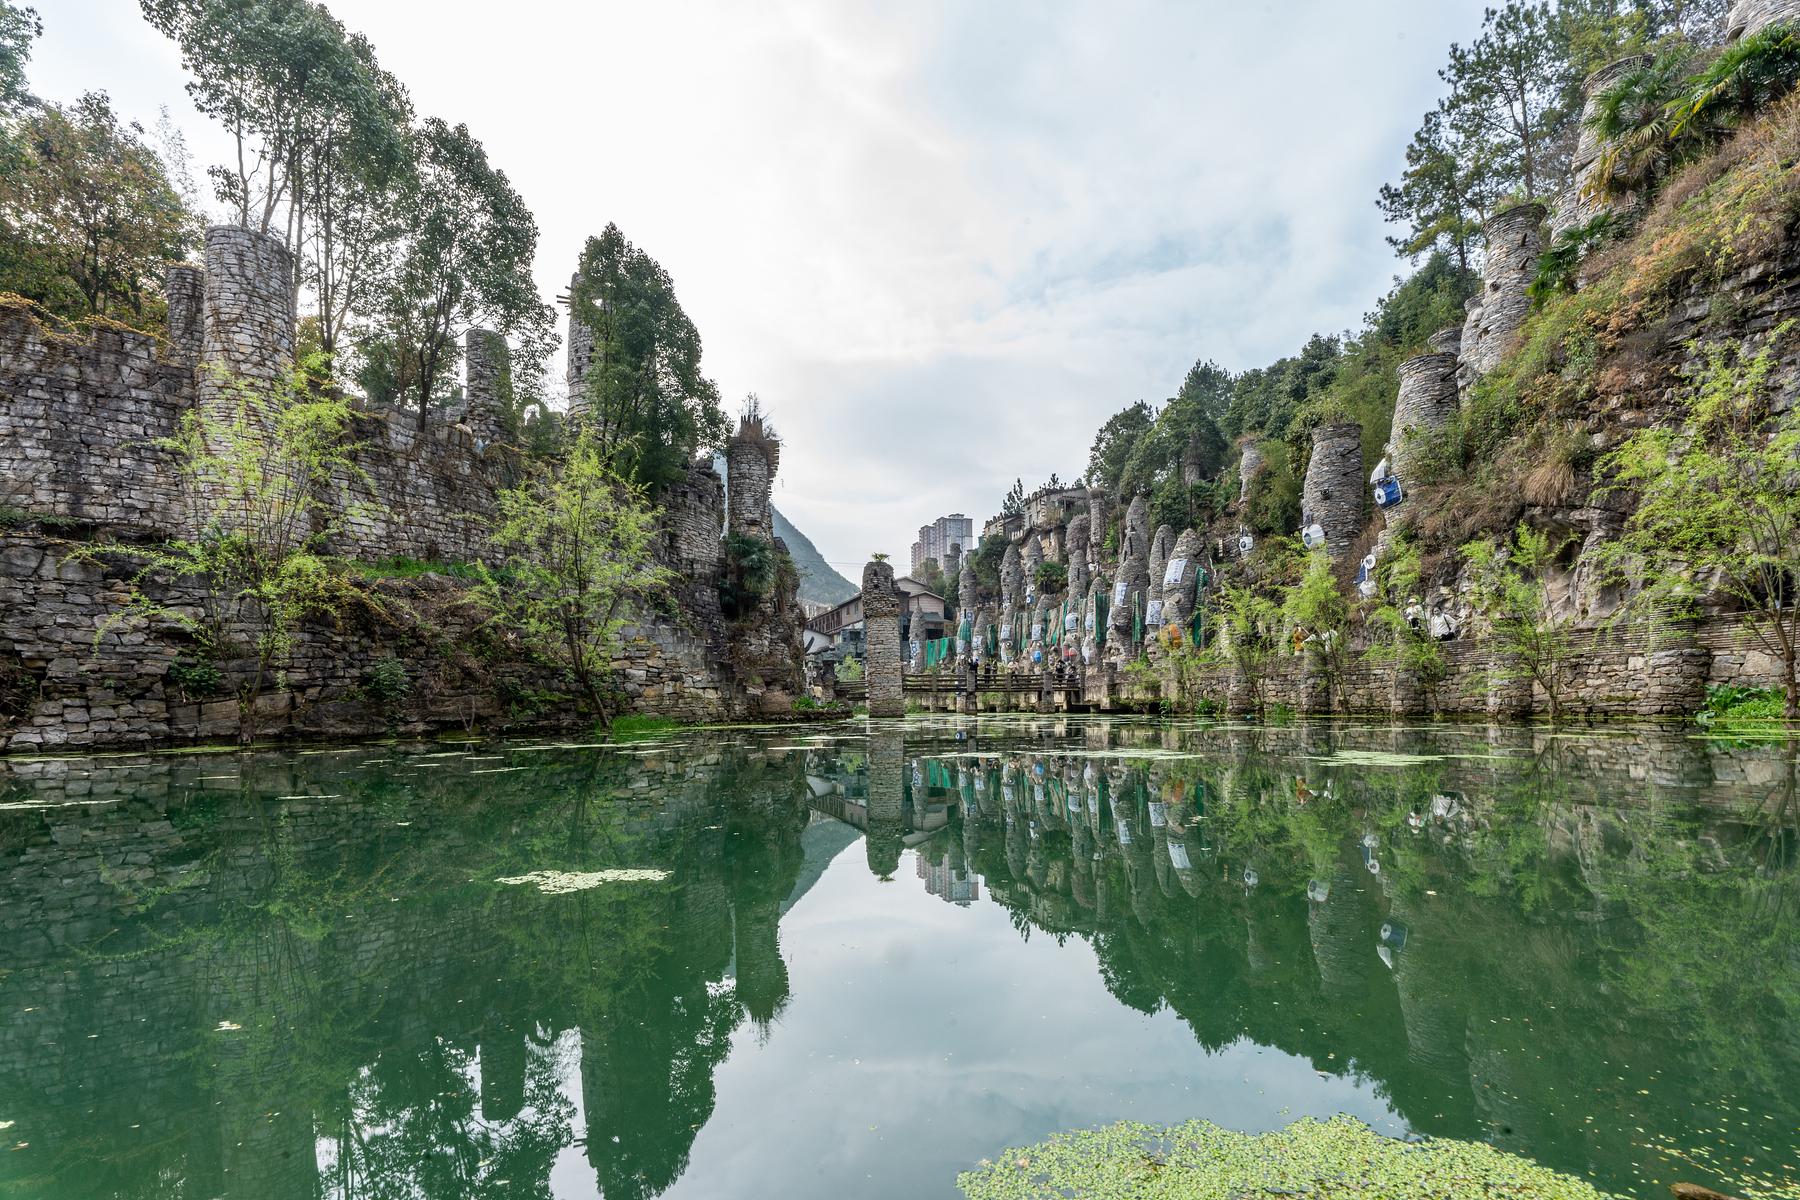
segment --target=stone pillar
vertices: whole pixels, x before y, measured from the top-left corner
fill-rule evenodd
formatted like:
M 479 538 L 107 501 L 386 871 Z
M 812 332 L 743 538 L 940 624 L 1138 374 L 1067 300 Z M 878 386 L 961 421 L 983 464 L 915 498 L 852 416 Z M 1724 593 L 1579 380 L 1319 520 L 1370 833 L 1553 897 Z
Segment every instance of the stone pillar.
M 239 386 L 272 387 L 287 376 L 294 364 L 295 332 L 292 262 L 287 250 L 275 238 L 236 226 L 215 226 L 206 231 L 204 252 L 203 329 L 199 354 L 201 368 L 196 391 L 202 410 L 226 414 L 235 409 Z
M 1461 325 L 1455 325 L 1439 331 L 1431 336 L 1426 343 L 1430 352 L 1456 355 L 1460 353 L 1463 330 Z
M 950 593 L 947 598 L 954 602 L 959 598 L 956 590 L 959 586 L 962 552 L 960 542 L 948 545 L 945 554 L 945 559 L 940 565 L 945 582 L 946 591 Z
M 1256 479 L 1267 466 L 1267 462 L 1258 442 L 1252 439 L 1244 442 L 1242 446 L 1239 468 L 1240 486 L 1240 504 L 1247 503 L 1251 491 Z
M 1440 431 L 1453 420 L 1458 409 L 1457 356 L 1450 353 L 1431 353 L 1412 358 L 1401 364 L 1398 372 L 1400 382 L 1387 453 L 1391 470 L 1401 479 L 1403 487 L 1411 487 L 1413 480 L 1412 465 L 1420 440 Z
M 202 268 L 187 264 L 173 264 L 168 268 L 165 286 L 167 306 L 167 357 L 172 362 L 191 368 L 199 362 L 204 335 L 205 274 Z
M 1105 562 L 1105 552 L 1104 545 L 1109 517 L 1104 490 L 1090 487 L 1088 493 L 1089 538 L 1087 552 L 1090 571 L 1099 574 Z
M 1312 434 L 1312 451 L 1303 486 L 1303 524 L 1317 522 L 1325 532 L 1327 553 L 1335 560 L 1346 554 L 1360 531 L 1365 487 L 1361 443 L 1362 427 L 1353 421 L 1316 427 Z
M 862 603 L 866 645 L 865 674 L 870 718 L 900 717 L 904 715 L 899 619 L 900 599 L 894 588 L 892 567 L 884 561 L 872 561 L 865 566 L 863 574 Z
M 1545 213 L 1544 205 L 1532 201 L 1506 210 L 1488 220 L 1483 230 L 1486 249 L 1481 293 L 1470 305 L 1461 340 L 1459 384 L 1464 392 L 1505 358 L 1532 304 L 1527 291 L 1536 274 L 1537 262 L 1544 248 L 1542 229 Z
M 760 416 L 753 413 L 743 416 L 738 431 L 726 446 L 728 527 L 731 532 L 772 542 L 773 534 L 770 497 L 773 479 L 778 471 L 779 445 L 765 428 Z
M 1194 610 L 1196 598 L 1196 582 L 1200 569 L 1200 557 L 1205 538 L 1200 532 L 1191 528 L 1183 531 L 1173 544 L 1161 579 L 1164 625 L 1181 628 L 1184 637 L 1188 635 L 1188 629 Z
M 1003 554 L 1001 566 L 1002 622 L 1010 621 L 1014 613 L 1022 604 L 1024 595 L 1022 558 L 1017 543 L 1009 542 Z
M 1160 624 L 1160 605 L 1163 599 L 1163 577 L 1175 537 L 1174 531 L 1166 524 L 1157 528 L 1153 537 L 1147 565 L 1148 574 L 1147 605 L 1158 605 L 1157 620 Z
M 1595 194 L 1601 156 L 1606 148 L 1589 125 L 1596 112 L 1598 96 L 1631 72 L 1651 64 L 1655 59 L 1650 55 L 1632 55 L 1613 62 L 1590 75 L 1583 83 L 1584 102 L 1576 147 L 1571 165 L 1571 184 L 1558 196 L 1550 221 L 1550 236 L 1554 238 L 1569 229 L 1584 225 L 1598 217 L 1609 213 L 1627 215 L 1636 211 L 1640 199 L 1635 196 L 1609 197 Z
M 595 331 L 576 316 L 571 305 L 566 352 L 566 378 L 570 423 L 579 423 L 587 407 L 587 377 L 594 360 L 595 348 Z M 569 287 L 572 296 L 580 282 L 580 274 L 571 276 Z
M 1109 616 L 1109 658 L 1123 662 L 1131 657 L 1134 614 L 1133 594 L 1146 593 L 1148 588 L 1148 549 L 1141 525 L 1135 525 L 1128 516 L 1118 572 L 1115 577 Z M 1133 508 L 1137 508 L 1139 502 L 1134 501 Z
M 967 556 L 961 562 L 957 577 L 958 620 L 973 620 L 978 606 L 978 581 L 972 565 L 972 556 Z
M 1091 575 L 1089 560 L 1089 517 L 1085 512 L 1071 519 L 1068 526 L 1066 540 L 1067 552 L 1065 556 L 1071 597 L 1085 597 Z
M 1736 41 L 1755 34 L 1775 22 L 1787 22 L 1800 25 L 1800 0 L 1734 0 L 1726 20 L 1726 41 Z
M 503 336 L 492 330 L 473 328 L 465 333 L 465 373 L 466 423 L 478 441 L 484 445 L 498 443 L 503 437 L 502 419 L 503 405 L 501 391 L 509 355 L 509 348 Z
M 1150 547 L 1151 535 L 1149 521 L 1147 496 L 1141 494 L 1133 498 L 1126 511 L 1124 534 L 1136 533 L 1139 551 L 1147 555 Z

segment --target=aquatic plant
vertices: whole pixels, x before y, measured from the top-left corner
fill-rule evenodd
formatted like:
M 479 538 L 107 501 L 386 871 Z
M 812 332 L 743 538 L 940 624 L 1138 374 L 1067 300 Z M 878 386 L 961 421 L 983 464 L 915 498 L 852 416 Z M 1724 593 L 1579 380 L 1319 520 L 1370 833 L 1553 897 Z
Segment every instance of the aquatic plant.
M 1605 1194 L 1585 1183 L 1484 1144 L 1451 1140 L 1401 1141 L 1383 1137 L 1359 1121 L 1341 1115 L 1325 1122 L 1307 1119 L 1262 1136 L 1237 1133 L 1202 1120 L 1168 1128 L 1125 1121 L 1102 1129 L 1062 1133 L 1036 1146 L 1004 1152 L 999 1159 L 958 1177 L 958 1185 L 971 1200 L 1036 1200 L 1040 1198 L 1221 1200 L 1272 1196 L 1418 1198 L 1509 1196 L 1527 1200 L 1603 1200 Z

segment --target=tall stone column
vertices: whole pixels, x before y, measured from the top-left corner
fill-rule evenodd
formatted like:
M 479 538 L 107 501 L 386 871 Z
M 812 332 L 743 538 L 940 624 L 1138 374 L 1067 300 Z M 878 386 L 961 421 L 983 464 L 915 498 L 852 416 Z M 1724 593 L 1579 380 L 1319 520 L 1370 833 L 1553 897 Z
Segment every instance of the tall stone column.
M 1186 637 L 1196 602 L 1196 584 L 1200 568 L 1200 555 L 1204 542 L 1203 534 L 1193 529 L 1186 529 L 1174 541 L 1161 580 L 1164 624 L 1181 629 Z
M 1457 357 L 1452 353 L 1431 353 L 1414 357 L 1401 364 L 1398 371 L 1400 383 L 1388 446 L 1389 465 L 1405 486 L 1411 486 L 1414 476 L 1412 469 L 1423 440 L 1440 431 L 1453 420 L 1458 410 Z
M 863 574 L 862 604 L 866 644 L 866 680 L 870 718 L 889 718 L 904 716 L 899 618 L 901 609 L 899 597 L 894 588 L 892 567 L 884 561 L 872 561 L 865 566 Z
M 1800 0 L 1734 0 L 1726 20 L 1726 37 L 1729 42 L 1754 35 L 1769 25 L 1779 21 L 1800 25 Z
M 728 526 L 731 532 L 773 542 L 773 532 L 770 497 L 773 479 L 778 471 L 779 444 L 766 430 L 760 414 L 752 412 L 741 418 L 739 429 L 726 446 Z
M 579 424 L 584 417 L 588 406 L 587 379 L 595 358 L 595 334 L 593 329 L 577 317 L 572 306 L 568 322 L 565 378 L 569 401 L 569 419 L 572 424 Z M 569 289 L 572 296 L 580 282 L 580 274 L 571 275 Z
M 1536 274 L 1538 260 L 1544 248 L 1543 225 L 1546 213 L 1543 205 L 1532 201 L 1506 210 L 1489 219 L 1483 230 L 1486 249 L 1481 293 L 1471 303 L 1461 339 L 1459 386 L 1464 393 L 1507 356 L 1532 304 L 1527 291 Z
M 205 276 L 202 268 L 187 264 L 175 264 L 168 268 L 166 282 L 168 359 L 173 362 L 192 368 L 199 362 L 204 336 Z
M 509 349 L 504 337 L 492 330 L 473 328 L 465 333 L 465 395 L 467 410 L 465 421 L 477 440 L 484 445 L 498 443 L 504 435 L 502 424 L 502 383 L 508 363 Z
M 1240 488 L 1239 504 L 1246 503 L 1256 480 L 1267 466 L 1267 461 L 1257 441 L 1253 439 L 1247 439 L 1242 446 L 1239 466 Z
M 1316 427 L 1312 434 L 1312 450 L 1303 486 L 1303 521 L 1317 522 L 1325 532 L 1327 554 L 1335 560 L 1347 554 L 1361 529 L 1364 481 L 1360 423 L 1345 422 Z
M 295 344 L 292 260 L 286 249 L 273 237 L 236 226 L 215 226 L 205 232 L 202 334 L 199 355 L 201 369 L 196 391 L 202 410 L 224 416 L 234 411 L 240 387 L 263 390 L 277 386 L 293 368 Z
M 1608 197 L 1596 194 L 1601 157 L 1607 148 L 1589 125 L 1596 115 L 1598 97 L 1628 74 L 1651 64 L 1655 59 L 1650 55 L 1632 55 L 1613 62 L 1590 75 L 1583 83 L 1584 102 L 1577 143 L 1571 165 L 1571 183 L 1558 197 L 1550 219 L 1550 234 L 1553 239 L 1569 229 L 1581 226 L 1605 214 L 1627 215 L 1636 211 L 1640 199 L 1635 196 Z
M 1072 518 L 1068 526 L 1066 540 L 1067 552 L 1065 556 L 1068 576 L 1068 589 L 1071 597 L 1084 597 L 1090 580 L 1089 549 L 1089 516 L 1084 512 Z

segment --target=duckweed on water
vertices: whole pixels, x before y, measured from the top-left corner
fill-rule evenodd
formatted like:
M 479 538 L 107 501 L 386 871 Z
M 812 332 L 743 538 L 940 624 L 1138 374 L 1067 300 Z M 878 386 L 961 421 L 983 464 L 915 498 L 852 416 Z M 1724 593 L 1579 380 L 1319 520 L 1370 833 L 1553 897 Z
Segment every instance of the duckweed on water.
M 1460 1200 L 1465 1197 L 1509 1197 L 1518 1200 L 1604 1200 L 1607 1195 L 1582 1182 L 1484 1144 L 1449 1140 L 1405 1142 L 1381 1136 L 1360 1121 L 1341 1115 L 1323 1123 L 1308 1118 L 1279 1131 L 1256 1136 L 1233 1132 L 1201 1119 L 1171 1128 L 1126 1122 L 1104 1128 L 1057 1135 L 1037 1146 L 1005 1152 L 997 1161 L 960 1176 L 957 1183 L 971 1200 L 1232 1200 L 1282 1196 L 1381 1198 L 1385 1200 Z
M 607 883 L 624 882 L 653 882 L 668 879 L 670 871 L 651 868 L 633 869 L 610 869 L 591 872 L 571 872 L 552 870 L 542 870 L 515 877 L 500 878 L 496 882 L 509 885 L 534 885 L 544 894 L 563 894 L 585 890 Z

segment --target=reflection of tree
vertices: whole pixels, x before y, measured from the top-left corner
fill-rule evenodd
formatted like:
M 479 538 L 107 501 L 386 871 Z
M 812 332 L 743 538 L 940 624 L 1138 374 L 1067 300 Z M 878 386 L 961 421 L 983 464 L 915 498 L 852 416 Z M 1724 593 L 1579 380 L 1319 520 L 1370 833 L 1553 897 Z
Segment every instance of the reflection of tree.
M 1109 991 L 1136 1011 L 1174 1010 L 1209 1048 L 1247 1038 L 1308 1057 L 1322 1070 L 1363 1073 L 1421 1130 L 1523 1147 L 1552 1164 L 1627 1180 L 1645 1161 L 1634 1127 L 1699 1130 L 1715 1125 L 1717 1098 L 1786 1120 L 1796 1115 L 1781 1081 L 1800 1076 L 1800 959 L 1793 925 L 1800 892 L 1791 760 L 1785 760 L 1760 811 L 1695 807 L 1714 776 L 1686 745 L 1599 745 L 1552 739 L 1521 752 L 1446 759 L 1429 735 L 1407 732 L 1300 745 L 1294 760 L 1246 745 L 1235 755 L 1164 760 L 1103 775 L 1096 828 L 1062 843 L 1041 829 L 1035 843 L 1020 833 L 1038 815 L 1020 787 L 971 844 L 990 893 L 1030 928 L 1088 937 Z M 1022 781 L 1039 766 L 1027 758 L 1006 765 Z M 1130 906 L 1099 906 L 1101 894 L 1129 896 Z M 1078 869 L 1060 870 L 1058 856 L 1087 856 Z M 1050 754 L 1044 769 L 1068 776 Z M 1365 752 L 1338 766 L 1342 750 Z

